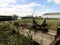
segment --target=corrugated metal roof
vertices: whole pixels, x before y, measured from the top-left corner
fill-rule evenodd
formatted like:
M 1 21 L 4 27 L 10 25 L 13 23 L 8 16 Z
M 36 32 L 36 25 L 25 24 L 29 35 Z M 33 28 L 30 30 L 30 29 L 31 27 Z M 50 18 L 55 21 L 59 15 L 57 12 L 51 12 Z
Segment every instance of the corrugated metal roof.
M 56 12 L 52 13 L 46 13 L 42 15 L 60 15 L 60 12 Z

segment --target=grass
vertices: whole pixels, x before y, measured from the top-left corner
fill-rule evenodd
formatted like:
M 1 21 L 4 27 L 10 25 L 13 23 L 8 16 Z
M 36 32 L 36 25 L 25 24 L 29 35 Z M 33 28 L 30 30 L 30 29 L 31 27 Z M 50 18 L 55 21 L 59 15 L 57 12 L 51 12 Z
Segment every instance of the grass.
M 30 36 L 26 37 L 24 37 L 24 36 L 19 34 L 19 36 L 17 36 L 17 32 L 13 33 L 12 34 L 12 29 L 13 31 L 15 26 L 13 25 L 13 21 L 12 21 L 8 23 L 0 22 L 0 45 L 29 45 L 33 45 L 32 41 L 33 43 L 33 41 L 31 37 Z M 58 26 L 59 24 L 60 26 L 60 20 L 58 19 L 46 19 L 46 23 L 49 24 L 47 26 L 49 29 L 56 30 Z M 32 23 L 32 19 L 23 19 L 21 20 L 16 20 L 20 23 Z M 35 19 L 38 24 L 40 24 L 42 20 L 43 19 Z M 18 44 L 18 40 L 19 40 L 19 44 Z
M 0 21 L 0 45 L 34 45 L 33 42 L 32 38 L 29 34 L 28 37 L 26 37 L 22 35 L 21 34 L 17 35 L 19 33 L 15 32 L 12 32 L 13 29 L 14 31 L 14 27 L 13 23 L 9 22 L 11 23 L 1 23 Z
M 46 19 L 46 23 L 49 24 L 47 26 L 49 29 L 56 30 L 57 28 L 60 24 L 60 20 L 58 19 Z M 32 25 L 32 19 L 22 19 L 17 21 L 20 23 L 31 23 Z M 35 19 L 38 24 L 40 24 L 42 21 L 42 19 Z
M 31 18 L 29 19 L 21 19 L 17 21 L 20 23 L 32 23 L 32 19 Z M 41 24 L 39 23 L 43 20 L 41 19 L 35 19 L 37 23 Z
M 58 19 L 47 19 L 46 21 L 48 25 L 47 27 L 50 29 L 55 30 L 57 29 L 60 24 L 60 20 Z
M 22 19 L 17 21 L 20 23 L 32 23 L 32 19 Z
M 0 45 L 3 44 L 1 45 L 31 45 L 32 42 L 31 41 L 32 39 L 27 38 L 22 35 L 19 35 L 19 44 L 18 43 L 16 37 L 17 39 L 16 34 L 11 35 L 5 34 L 1 34 L 3 35 L 3 39 L 0 41 Z M 0 37 L 0 39 L 1 39 L 1 38 Z

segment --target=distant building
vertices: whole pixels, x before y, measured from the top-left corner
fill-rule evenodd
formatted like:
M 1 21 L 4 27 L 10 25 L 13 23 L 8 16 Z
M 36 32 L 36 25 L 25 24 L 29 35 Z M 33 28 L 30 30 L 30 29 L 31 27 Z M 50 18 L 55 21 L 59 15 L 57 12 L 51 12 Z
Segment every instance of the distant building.
M 60 12 L 57 12 L 53 13 L 47 13 L 43 14 L 43 18 L 60 18 Z
M 20 20 L 18 19 L 22 19 L 22 17 L 18 17 L 17 19 Z
M 15 20 L 15 17 L 8 15 L 0 15 L 0 21 L 6 21 Z

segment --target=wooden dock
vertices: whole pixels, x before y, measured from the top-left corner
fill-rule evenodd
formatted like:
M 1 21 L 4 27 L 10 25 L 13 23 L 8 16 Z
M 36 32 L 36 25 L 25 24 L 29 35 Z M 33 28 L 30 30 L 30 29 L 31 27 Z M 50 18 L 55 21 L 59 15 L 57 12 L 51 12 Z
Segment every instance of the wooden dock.
M 43 32 L 39 31 L 37 33 L 31 30 L 32 31 L 26 30 L 28 29 L 22 30 L 19 29 L 20 34 L 24 35 L 24 36 L 28 37 L 28 35 L 31 35 L 33 40 L 37 42 L 42 45 L 48 45 L 54 41 L 55 39 L 56 31 L 54 31 L 54 35 L 51 31 L 50 29 L 50 33 L 49 31 L 46 35 L 46 33 L 41 33 Z

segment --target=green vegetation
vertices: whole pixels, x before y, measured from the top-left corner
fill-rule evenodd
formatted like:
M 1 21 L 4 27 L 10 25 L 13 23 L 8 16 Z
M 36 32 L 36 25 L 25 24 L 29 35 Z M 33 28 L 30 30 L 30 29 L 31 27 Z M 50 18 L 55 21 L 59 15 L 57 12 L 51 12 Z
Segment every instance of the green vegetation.
M 23 19 L 17 21 L 20 23 L 32 23 L 32 19 L 30 18 L 28 19 Z M 35 19 L 37 23 L 39 23 L 40 24 L 42 20 L 43 19 Z
M 47 27 L 50 29 L 56 30 L 57 28 L 60 24 L 60 20 L 58 19 L 47 19 L 46 21 L 48 25 Z
M 47 26 L 49 29 L 56 30 L 58 26 L 59 24 L 60 26 L 60 20 L 58 19 L 46 19 Z M 32 25 L 32 19 L 22 19 L 17 21 L 20 23 L 31 23 Z M 38 24 L 40 24 L 42 20 L 43 19 L 35 19 Z
M 28 37 L 24 37 L 24 36 L 18 33 L 19 31 L 14 31 L 16 27 L 16 30 L 18 30 L 18 27 L 20 26 L 16 25 L 17 26 L 14 25 L 14 21 L 6 22 L 2 21 L 4 22 L 0 22 L 0 45 L 33 45 L 32 41 L 33 43 L 32 36 L 28 35 Z M 60 20 L 58 19 L 46 19 L 46 23 L 49 24 L 47 26 L 49 29 L 56 30 L 59 24 L 60 27 Z M 15 20 L 18 21 L 20 23 L 32 23 L 32 19 L 23 19 L 19 20 Z M 42 20 L 43 19 L 35 19 L 38 24 L 40 24 Z
M 14 31 L 14 27 L 15 27 L 12 22 L 8 22 L 10 23 L 6 22 L 8 23 L 2 22 L 4 23 L 0 22 L 0 45 L 33 45 L 32 41 L 33 43 L 33 41 L 31 36 L 25 37 L 24 36 L 20 34 L 18 36 L 18 32 Z
M 32 23 L 32 19 L 22 19 L 17 21 L 20 23 Z

